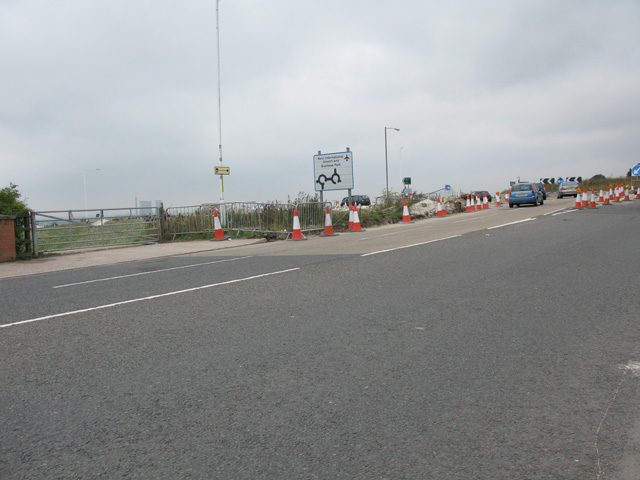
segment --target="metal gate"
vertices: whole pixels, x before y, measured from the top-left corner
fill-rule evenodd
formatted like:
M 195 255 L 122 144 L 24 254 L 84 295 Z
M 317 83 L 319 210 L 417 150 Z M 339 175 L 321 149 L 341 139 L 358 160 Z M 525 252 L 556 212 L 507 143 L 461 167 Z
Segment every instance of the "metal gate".
M 113 246 L 157 243 L 160 239 L 160 225 L 158 208 L 154 207 L 138 208 L 53 211 L 31 212 L 31 218 L 34 256 L 40 253 Z

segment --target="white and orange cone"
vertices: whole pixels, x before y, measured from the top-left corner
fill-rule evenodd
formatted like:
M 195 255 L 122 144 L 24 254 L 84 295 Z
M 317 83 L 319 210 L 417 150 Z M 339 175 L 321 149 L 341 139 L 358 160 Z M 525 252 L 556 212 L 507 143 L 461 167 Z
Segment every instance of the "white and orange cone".
M 230 239 L 230 237 L 225 235 L 222 229 L 219 218 L 218 219 L 218 214 L 216 209 L 214 209 L 214 238 L 210 241 L 219 241 L 226 240 Z
M 624 199 L 625 201 L 629 201 L 630 200 L 629 191 L 629 187 L 630 186 L 626 185 L 624 191 L 625 195 Z
M 470 198 L 470 207 L 469 211 L 471 212 L 475 211 L 475 203 L 474 198 L 472 195 Z
M 620 202 L 620 190 L 619 186 L 616 186 L 615 193 L 615 202 Z
M 467 194 L 466 203 L 466 208 L 465 212 L 469 212 L 472 211 L 471 208 L 470 196 L 468 195 Z
M 609 190 L 605 190 L 604 195 L 604 205 L 611 205 L 610 201 Z
M 354 203 L 353 218 L 353 226 L 351 231 L 354 232 L 365 231 L 365 230 L 361 228 L 361 226 L 358 213 L 357 207 Z
M 349 214 L 348 227 L 348 231 L 353 231 L 353 209 L 354 205 L 349 205 Z
M 483 209 L 489 209 L 489 207 L 488 198 L 486 194 L 487 193 L 483 194 Z
M 476 196 L 476 210 L 482 210 L 482 201 L 479 196 Z
M 637 192 L 635 198 L 636 199 L 640 199 L 640 183 L 637 188 Z
M 591 196 L 591 202 L 590 200 L 589 208 L 597 208 L 596 203 L 596 199 L 594 190 L 592 187 Z
M 508 206 L 509 204 L 509 192 L 505 193 L 505 202 Z
M 582 207 L 583 207 L 587 208 L 589 204 L 587 194 L 587 190 L 585 187 L 582 192 Z
M 582 207 L 581 196 L 581 190 L 579 187 L 577 190 L 576 199 L 575 209 L 581 209 Z
M 331 215 L 330 210 L 328 204 L 326 207 L 325 224 L 325 228 L 323 234 L 320 236 L 324 237 L 331 236 L 335 236 L 338 234 L 334 233 L 333 229 Z
M 500 192 L 496 192 L 496 207 L 500 207 L 501 205 L 501 203 Z
M 604 195 L 603 190 L 601 185 L 600 192 L 598 202 L 603 203 L 604 203 Z
M 308 240 L 302 234 L 298 215 L 297 208 L 298 207 L 294 207 L 293 230 L 292 237 L 288 240 Z
M 404 200 L 403 213 L 403 217 L 402 222 L 405 223 L 413 223 L 411 220 L 409 212 L 406 197 Z

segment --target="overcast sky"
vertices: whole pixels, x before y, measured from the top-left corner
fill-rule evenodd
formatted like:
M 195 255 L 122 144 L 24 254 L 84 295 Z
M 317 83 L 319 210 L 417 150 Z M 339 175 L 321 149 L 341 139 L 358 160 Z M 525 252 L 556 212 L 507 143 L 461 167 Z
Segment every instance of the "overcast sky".
M 495 191 L 508 187 L 510 180 L 565 176 L 623 175 L 640 160 L 640 0 L 220 0 L 221 119 L 223 163 L 232 172 L 223 178 L 225 201 L 285 201 L 301 192 L 315 193 L 313 154 L 353 151 L 355 194 L 380 195 L 385 187 L 385 126 L 401 129 L 387 131 L 389 188 L 400 192 L 402 177 L 411 176 L 415 191 L 432 192 L 448 184 L 457 190 L 484 189 Z M 220 181 L 213 171 L 219 160 L 216 0 L 0 0 L 0 188 L 15 183 L 32 210 L 78 209 L 89 208 L 131 207 L 141 200 L 162 200 L 166 206 L 187 206 L 220 201 Z M 341 199 L 347 191 L 325 192 L 325 199 Z

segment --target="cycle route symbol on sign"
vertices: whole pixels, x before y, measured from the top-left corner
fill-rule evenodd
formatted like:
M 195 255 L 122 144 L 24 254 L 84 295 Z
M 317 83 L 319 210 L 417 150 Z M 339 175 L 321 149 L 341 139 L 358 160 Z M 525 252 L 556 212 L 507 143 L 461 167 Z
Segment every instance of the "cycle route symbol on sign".
M 334 153 L 314 155 L 314 167 L 315 191 L 323 191 L 353 189 L 353 155 L 351 151 Z

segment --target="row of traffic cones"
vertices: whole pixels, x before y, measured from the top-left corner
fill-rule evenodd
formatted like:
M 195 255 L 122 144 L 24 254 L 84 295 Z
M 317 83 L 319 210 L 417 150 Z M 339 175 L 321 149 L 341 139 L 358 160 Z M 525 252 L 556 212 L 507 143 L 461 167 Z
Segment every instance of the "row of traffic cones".
M 467 195 L 466 204 L 466 208 L 465 212 L 471 212 L 479 210 L 489 209 L 490 208 L 487 195 L 485 193 L 481 201 L 480 196 L 475 196 Z M 496 198 L 496 206 L 500 206 L 500 200 L 499 195 Z
M 633 189 L 630 190 L 628 186 L 620 185 L 610 185 L 608 189 L 601 187 L 598 198 L 596 199 L 595 188 L 591 189 L 590 199 L 589 196 L 588 189 L 582 189 L 578 188 L 576 198 L 575 209 L 589 208 L 597 208 L 597 204 L 598 202 L 604 205 L 609 205 L 624 201 L 630 201 L 633 194 Z M 640 184 L 635 195 L 635 199 L 640 199 Z

